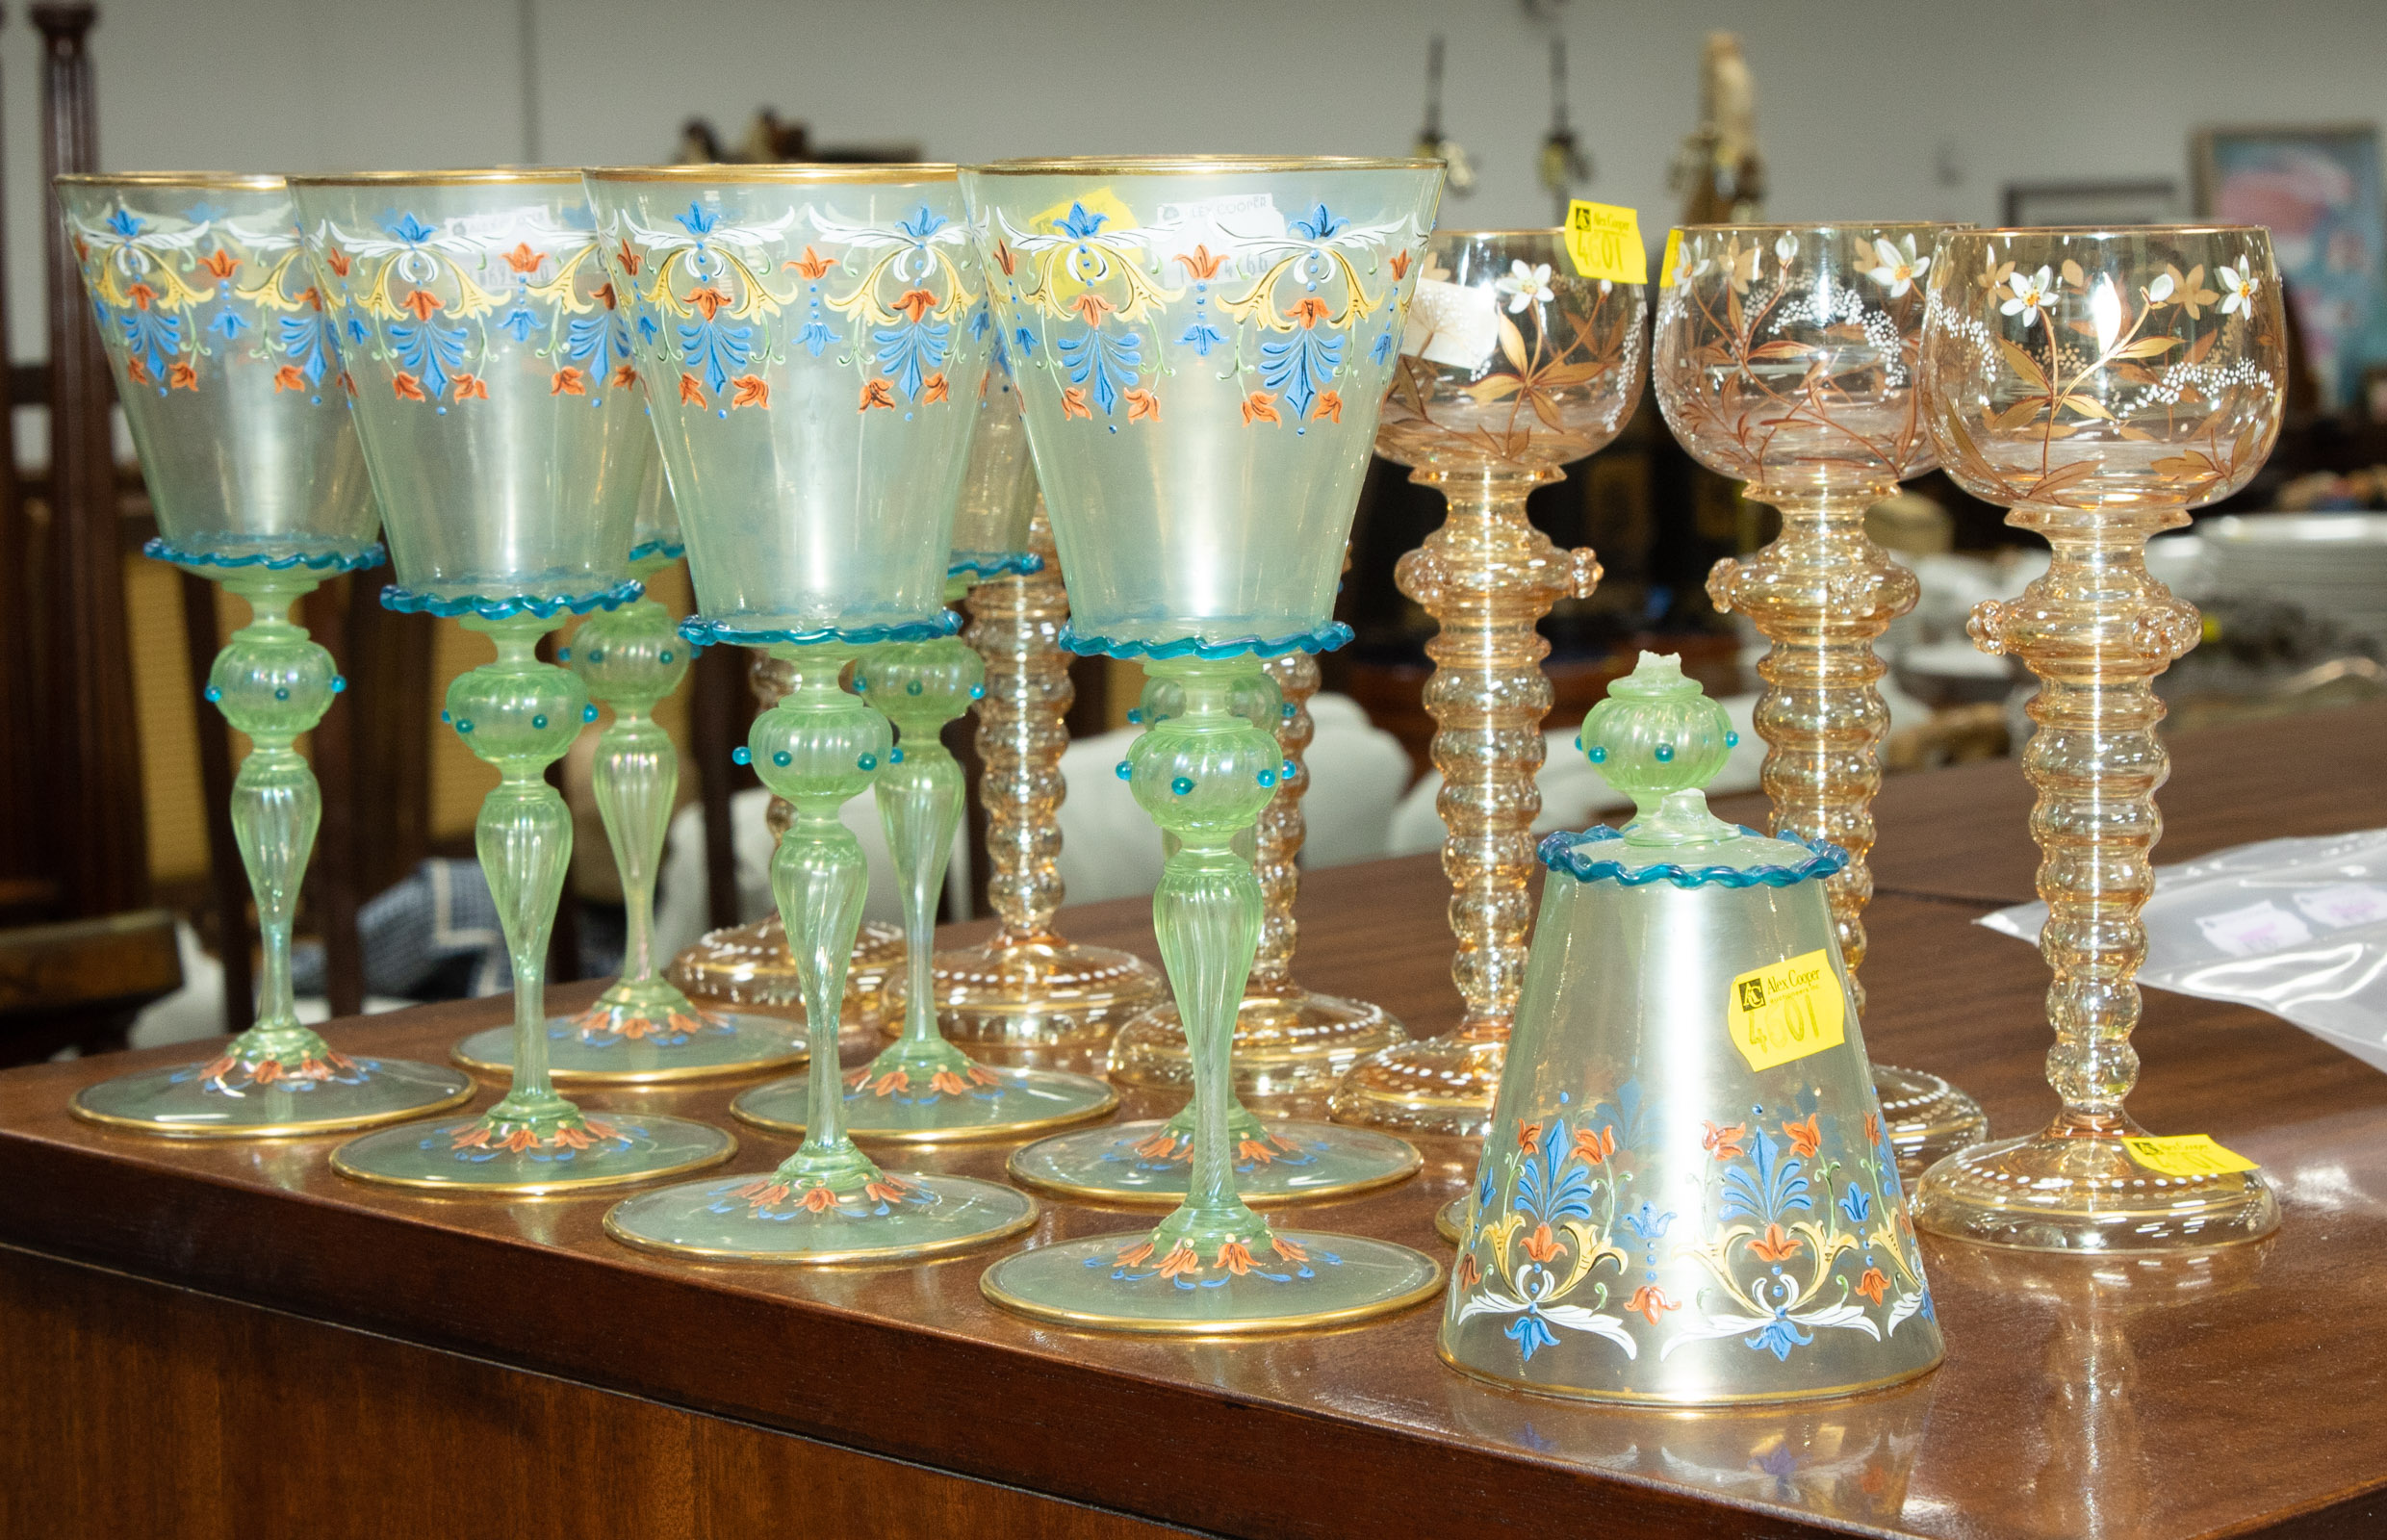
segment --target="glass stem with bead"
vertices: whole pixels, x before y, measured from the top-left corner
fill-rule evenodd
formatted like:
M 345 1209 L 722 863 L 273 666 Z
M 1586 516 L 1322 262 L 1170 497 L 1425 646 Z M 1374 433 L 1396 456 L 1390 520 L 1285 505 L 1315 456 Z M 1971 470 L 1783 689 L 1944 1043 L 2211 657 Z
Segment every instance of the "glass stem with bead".
M 793 814 L 778 840 L 771 870 L 773 891 L 798 972 L 807 1018 L 811 1062 L 805 1137 L 775 1175 L 798 1199 L 816 1188 L 848 1197 L 882 1178 L 881 1170 L 853 1143 L 845 1128 L 838 1049 L 840 1006 L 868 881 L 860 844 L 838 816 L 843 805 L 868 788 L 893 745 L 887 719 L 839 685 L 840 671 L 860 650 L 847 643 L 774 647 L 773 655 L 786 665 L 789 688 L 770 710 L 757 717 L 748 738 L 752 763 L 765 785 L 789 804 Z

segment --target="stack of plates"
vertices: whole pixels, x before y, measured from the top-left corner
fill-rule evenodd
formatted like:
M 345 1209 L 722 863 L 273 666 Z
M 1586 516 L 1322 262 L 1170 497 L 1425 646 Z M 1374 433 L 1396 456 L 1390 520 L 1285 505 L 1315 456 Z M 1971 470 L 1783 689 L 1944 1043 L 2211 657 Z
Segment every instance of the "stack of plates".
M 2205 587 L 2217 598 L 2260 600 L 2297 605 L 2312 618 L 2334 626 L 2345 638 L 2387 642 L 2387 513 L 2323 513 L 2226 516 L 2199 522 L 2195 527 L 2203 549 Z

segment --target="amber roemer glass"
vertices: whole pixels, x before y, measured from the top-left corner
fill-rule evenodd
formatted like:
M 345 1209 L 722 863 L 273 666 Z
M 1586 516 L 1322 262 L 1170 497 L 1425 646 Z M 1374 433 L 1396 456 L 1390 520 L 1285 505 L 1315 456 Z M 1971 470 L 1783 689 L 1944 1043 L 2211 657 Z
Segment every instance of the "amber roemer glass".
M 2199 615 L 2145 571 L 2145 541 L 2244 485 L 2271 451 L 2280 427 L 2286 351 L 2279 285 L 2268 233 L 2258 228 L 2147 227 L 2123 231 L 2027 230 L 1950 232 L 1935 255 L 1920 363 L 1925 421 L 1944 467 L 1967 492 L 2012 508 L 2008 523 L 2043 534 L 2054 551 L 2050 570 L 2015 599 L 1978 605 L 1970 631 L 1984 651 L 2019 656 L 2040 680 L 2022 768 L 2039 794 L 2031 828 L 2043 852 L 2037 886 L 2050 911 L 2040 941 L 2053 973 L 2046 1009 L 2056 1039 L 2046 1069 L 2064 1107 L 2043 1132 L 1965 1149 L 1930 1168 L 1917 1193 L 1915 1222 L 1940 1235 L 2023 1249 L 2096 1252 L 2169 1251 L 2254 1239 L 2277 1227 L 2278 1203 L 2257 1168 L 2211 1144 L 2148 1140 L 2122 1108 L 2140 1067 L 2130 1038 L 2142 1011 L 2135 976 L 2146 947 L 2140 913 L 2153 885 L 2149 855 L 2161 830 L 2152 795 L 2169 775 L 2151 680 L 2199 639 Z

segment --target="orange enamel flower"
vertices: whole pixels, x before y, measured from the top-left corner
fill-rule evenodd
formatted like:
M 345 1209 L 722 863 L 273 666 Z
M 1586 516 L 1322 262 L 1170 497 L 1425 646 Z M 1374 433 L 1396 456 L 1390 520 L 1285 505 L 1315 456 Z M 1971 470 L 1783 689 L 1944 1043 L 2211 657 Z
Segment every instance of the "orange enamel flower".
M 1181 1240 L 1168 1255 L 1160 1263 L 1159 1271 L 1161 1276 L 1169 1277 L 1188 1272 L 1198 1272 L 1202 1269 L 1197 1254 L 1191 1242 Z
M 258 1084 L 263 1085 L 271 1083 L 282 1078 L 282 1068 L 278 1061 L 269 1058 L 258 1063 L 251 1071 L 251 1078 Z
M 1270 1239 L 1272 1247 L 1283 1260 L 1296 1263 L 1306 1261 L 1306 1252 L 1304 1248 L 1280 1235 L 1272 1235 Z
M 226 1055 L 205 1065 L 200 1072 L 201 1079 L 219 1079 L 239 1063 L 234 1057 Z
M 1765 1234 L 1751 1243 L 1753 1252 L 1767 1263 L 1779 1263 L 1798 1254 L 1802 1247 L 1802 1243 L 1797 1237 L 1787 1234 L 1779 1223 L 1768 1224 Z
M 1517 1136 L 1518 1142 L 1520 1149 L 1527 1153 L 1538 1153 L 1543 1125 L 1539 1122 L 1527 1122 L 1520 1125 Z
M 1868 1143 L 1878 1144 L 1881 1141 L 1880 1125 L 1878 1116 L 1872 1113 L 1866 1113 L 1863 1121 L 1864 1136 Z
M 395 395 L 399 398 L 422 401 L 426 398 L 418 379 L 410 373 L 401 371 L 395 374 L 392 382 Z
M 1082 387 L 1068 386 L 1063 391 L 1063 403 L 1065 418 L 1075 417 L 1091 421 L 1092 415 Z
M 1140 1156 L 1155 1159 L 1168 1156 L 1173 1152 L 1177 1143 L 1176 1137 L 1165 1129 L 1159 1133 L 1134 1146 L 1134 1152 Z
M 1564 1243 L 1555 1237 L 1548 1224 L 1539 1224 L 1524 1243 L 1525 1250 L 1530 1259 L 1538 1264 L 1546 1264 L 1564 1248 Z
M 748 1199 L 756 1205 L 766 1205 L 774 1203 L 785 1197 L 788 1192 L 787 1185 L 764 1178 L 743 1185 L 732 1190 L 730 1195 Z
M 642 257 L 628 244 L 627 238 L 622 238 L 619 243 L 617 256 L 618 264 L 626 274 L 634 277 L 640 272 L 642 265 Z
M 1214 1265 L 1238 1276 L 1248 1273 L 1253 1264 L 1252 1259 L 1246 1247 L 1240 1242 L 1230 1241 L 1222 1244 Z
M 936 295 L 924 288 L 915 288 L 904 292 L 894 302 L 893 309 L 898 312 L 910 312 L 913 324 L 918 324 L 927 312 L 937 305 Z
M 769 384 L 758 375 L 749 374 L 737 377 L 732 381 L 733 392 L 732 402 L 732 408 L 752 406 L 767 409 L 769 405 Z
M 513 270 L 526 274 L 534 272 L 544 260 L 544 254 L 535 251 L 525 243 L 518 244 L 516 247 L 501 254 L 504 260 Z
M 891 1179 L 868 1181 L 864 1188 L 865 1195 L 875 1200 L 891 1203 L 904 1200 L 909 1190 L 905 1185 Z
M 609 310 L 617 308 L 617 295 L 613 285 L 608 281 L 592 292 L 592 296 Z
M 486 1147 L 490 1142 L 492 1131 L 487 1124 L 476 1122 L 456 1131 L 451 1140 L 451 1149 Z
M 335 1051 L 326 1050 L 325 1061 L 338 1069 L 346 1070 L 354 1066 L 354 1061 Z
M 679 398 L 681 402 L 695 404 L 701 407 L 706 403 L 706 394 L 701 384 L 693 375 L 684 372 L 680 376 L 679 389 Z
M 618 1137 L 615 1126 L 594 1117 L 583 1117 L 583 1125 L 590 1134 L 599 1140 L 611 1140 Z
M 990 1086 L 999 1084 L 999 1076 L 985 1066 L 973 1064 L 968 1066 L 966 1073 L 969 1080 L 975 1084 Z
M 150 383 L 152 376 L 141 359 L 133 358 L 127 361 L 126 370 L 129 377 L 139 383 Z
M 1855 1292 L 1866 1297 L 1877 1306 L 1881 1303 L 1889 1281 L 1884 1273 L 1875 1268 L 1867 1268 L 1855 1286 Z
M 1340 424 L 1344 403 L 1339 392 L 1330 390 L 1322 393 L 1315 401 L 1311 415 L 1312 420 L 1331 420 Z
M 193 391 L 197 389 L 198 378 L 196 371 L 188 361 L 177 360 L 168 366 L 167 380 L 169 388 L 189 389 Z
M 1274 1157 L 1264 1142 L 1258 1140 L 1245 1139 L 1239 1142 L 1237 1154 L 1240 1159 L 1248 1159 L 1264 1164 L 1271 1164 Z
M 1804 1121 L 1786 1121 L 1782 1126 L 1784 1133 L 1790 1141 L 1794 1154 L 1803 1157 L 1812 1157 L 1819 1152 L 1821 1139 L 1817 1115 L 1810 1114 Z
M 1609 1125 L 1595 1133 L 1589 1130 L 1578 1130 L 1573 1146 L 1574 1153 L 1595 1166 L 1604 1164 L 1617 1148 L 1614 1127 Z
M 418 321 L 425 321 L 433 312 L 444 308 L 444 302 L 426 290 L 418 289 L 411 292 L 400 301 L 401 307 L 413 313 Z
M 1718 1160 L 1740 1158 L 1743 1153 L 1742 1142 L 1747 1136 L 1746 1124 L 1718 1125 L 1707 1121 L 1704 1126 L 1706 1130 L 1702 1146 L 1713 1153 Z
M 625 364 L 618 367 L 611 377 L 611 384 L 618 388 L 626 388 L 635 384 L 640 376 L 632 365 Z
M 1132 423 L 1144 420 L 1160 421 L 1160 404 L 1154 393 L 1147 389 L 1136 388 L 1123 392 L 1123 398 L 1127 406 L 1128 421 Z
M 1403 278 L 1410 264 L 1410 254 L 1404 250 L 1394 253 L 1390 263 L 1393 275 L 1397 282 Z
M 1281 424 L 1281 418 L 1273 403 L 1273 394 L 1263 391 L 1253 391 L 1248 394 L 1242 404 L 1243 421 L 1246 426 L 1259 422 Z
M 1327 319 L 1331 313 L 1330 307 L 1322 299 L 1314 295 L 1304 295 L 1286 313 L 1286 319 L 1296 321 L 1306 329 L 1313 328 L 1320 321 Z
M 567 366 L 554 372 L 552 380 L 551 395 L 566 395 L 582 396 L 586 394 L 584 373 L 578 366 Z
M 586 1132 L 565 1125 L 557 1129 L 552 1142 L 557 1147 L 569 1147 L 577 1150 L 588 1148 L 595 1142 Z
M 871 1091 L 882 1097 L 909 1090 L 909 1074 L 901 1068 L 894 1068 L 880 1076 L 870 1086 Z
M 941 402 L 949 400 L 949 383 L 945 375 L 941 372 L 929 375 L 922 385 L 921 399 L 923 403 Z
M 298 297 L 299 302 L 318 312 L 322 311 L 322 302 L 320 291 L 316 286 L 309 286 Z
M 1115 1261 L 1121 1266 L 1135 1266 L 1149 1260 L 1153 1250 L 1153 1244 L 1147 1240 L 1125 1249 L 1116 1254 Z
M 1090 292 L 1082 294 L 1070 302 L 1070 307 L 1078 312 L 1090 327 L 1099 327 L 1105 313 L 1114 311 L 1116 307 L 1100 295 Z
M 351 373 L 344 369 L 338 377 L 343 390 L 350 397 L 354 397 L 357 393 L 357 388 Z
M 344 251 L 335 246 L 327 249 L 325 254 L 327 262 L 337 276 L 346 277 L 350 271 L 351 260 Z
M 706 285 L 686 295 L 686 302 L 701 313 L 707 321 L 713 321 L 719 309 L 731 304 L 730 296 L 721 290 Z
M 825 1212 L 836 1205 L 836 1195 L 828 1186 L 817 1186 L 806 1192 L 802 1200 L 803 1206 L 808 1211 L 816 1214 Z
M 1669 1300 L 1662 1291 L 1655 1285 L 1646 1284 L 1637 1289 L 1627 1304 L 1627 1309 L 1643 1315 L 1651 1324 L 1656 1325 L 1664 1312 L 1681 1308 L 1678 1304 Z
M 241 264 L 220 246 L 199 262 L 199 266 L 220 280 L 229 279 Z
M 962 1078 L 948 1069 L 938 1069 L 932 1075 L 931 1090 L 943 1094 L 957 1096 L 966 1094 L 968 1088 Z
M 1007 276 L 1015 273 L 1016 257 L 1010 250 L 1006 243 L 998 241 L 995 253 L 998 264 Z
M 501 1141 L 501 1146 L 508 1151 L 517 1152 L 538 1146 L 541 1142 L 528 1125 L 519 1125 Z
M 892 408 L 894 403 L 889 381 L 883 377 L 874 377 L 866 382 L 860 394 L 860 411 L 866 412 L 874 407 Z
M 828 272 L 834 265 L 831 260 L 821 256 L 812 245 L 808 244 L 801 258 L 791 259 L 783 264 L 784 268 L 794 270 L 808 279 L 816 280 Z
M 156 297 L 156 291 L 149 285 L 140 282 L 135 282 L 127 287 L 127 295 L 133 299 L 137 308 L 147 310 Z
M 1197 244 L 1192 253 L 1180 253 L 1173 259 L 1185 266 L 1190 277 L 1205 280 L 1215 277 L 1222 265 L 1222 258 L 1208 251 L 1206 244 Z
M 1462 1255 L 1456 1269 L 1459 1285 L 1463 1289 L 1471 1289 L 1481 1280 L 1481 1270 L 1472 1251 Z
M 455 378 L 455 395 L 457 400 L 474 399 L 489 399 L 488 384 L 477 375 L 470 373 L 460 373 Z

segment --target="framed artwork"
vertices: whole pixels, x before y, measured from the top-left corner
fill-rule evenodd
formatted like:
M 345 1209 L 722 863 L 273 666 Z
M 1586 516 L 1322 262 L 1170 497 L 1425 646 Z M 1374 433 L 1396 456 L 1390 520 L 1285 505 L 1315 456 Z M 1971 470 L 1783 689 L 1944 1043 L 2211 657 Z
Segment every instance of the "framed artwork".
M 2004 223 L 2010 226 L 2080 226 L 2108 227 L 2182 222 L 2187 209 L 2180 185 L 2175 179 L 2156 178 L 2136 180 L 2068 181 L 2008 184 L 2004 191 Z
M 2331 409 L 2357 403 L 2365 367 L 2387 353 L 2380 298 L 2387 284 L 2387 201 L 2383 201 L 2378 126 L 2374 122 L 2333 126 L 2222 128 L 2200 131 L 2194 140 L 2195 203 L 2199 217 L 2269 227 L 2323 406 Z

